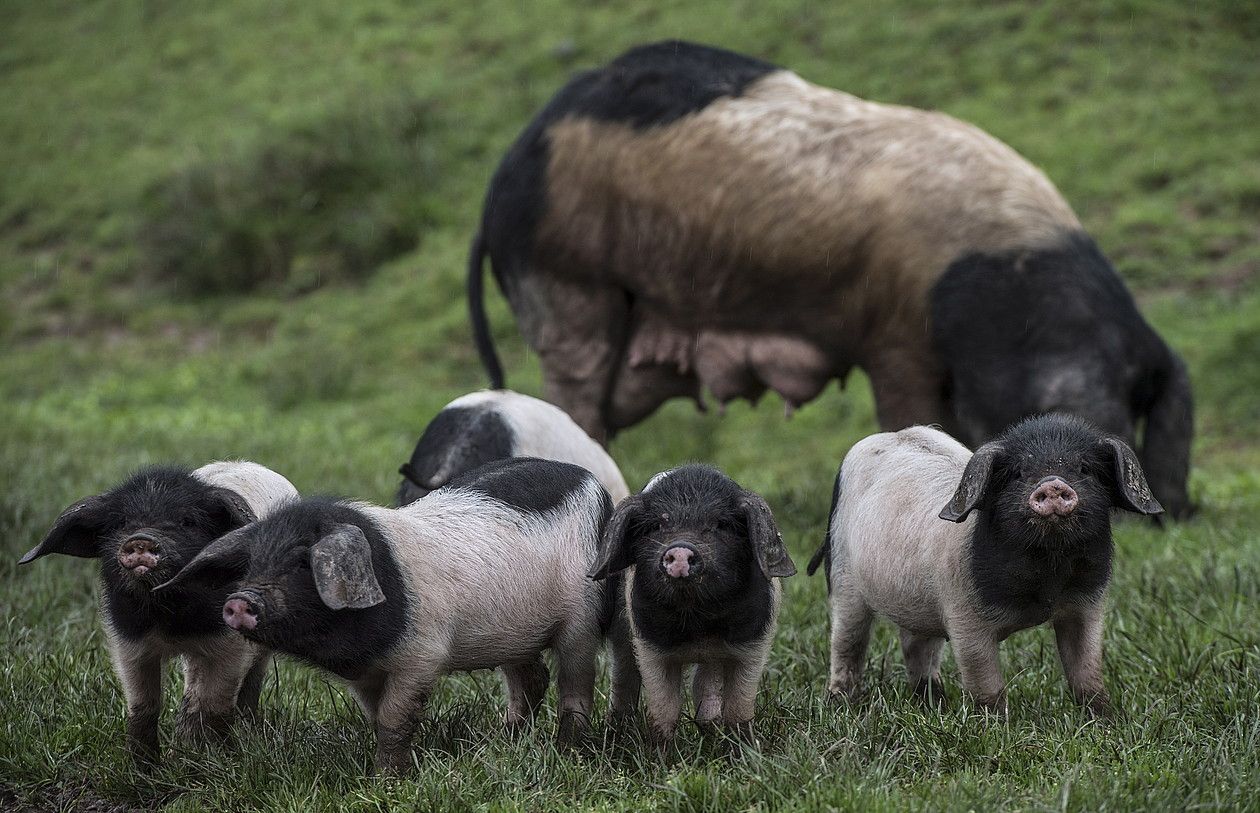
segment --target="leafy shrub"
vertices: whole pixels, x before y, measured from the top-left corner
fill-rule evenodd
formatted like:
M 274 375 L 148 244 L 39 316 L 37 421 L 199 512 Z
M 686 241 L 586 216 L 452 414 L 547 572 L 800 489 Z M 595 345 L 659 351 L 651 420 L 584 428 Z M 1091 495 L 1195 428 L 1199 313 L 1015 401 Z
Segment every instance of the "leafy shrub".
M 267 286 L 303 291 L 328 281 L 363 278 L 386 259 L 413 249 L 428 218 L 424 200 L 436 165 L 425 139 L 429 117 L 422 104 L 412 103 L 370 106 L 298 127 L 232 155 L 193 164 L 151 189 L 139 238 L 144 266 L 150 274 L 188 295 L 246 292 Z

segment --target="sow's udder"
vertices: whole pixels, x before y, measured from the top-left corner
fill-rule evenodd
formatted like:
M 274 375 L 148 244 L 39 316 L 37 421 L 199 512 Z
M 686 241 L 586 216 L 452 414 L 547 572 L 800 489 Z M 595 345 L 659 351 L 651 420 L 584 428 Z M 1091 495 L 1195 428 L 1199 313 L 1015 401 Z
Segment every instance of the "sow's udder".
M 791 408 L 805 403 L 818 396 L 829 380 L 837 375 L 835 366 L 816 345 L 798 337 L 781 334 L 761 334 L 707 330 L 689 333 L 657 321 L 648 321 L 632 337 L 627 353 L 628 367 L 640 368 L 650 365 L 666 365 L 685 375 L 693 373 L 720 404 L 740 398 L 754 401 L 768 389 L 778 393 Z

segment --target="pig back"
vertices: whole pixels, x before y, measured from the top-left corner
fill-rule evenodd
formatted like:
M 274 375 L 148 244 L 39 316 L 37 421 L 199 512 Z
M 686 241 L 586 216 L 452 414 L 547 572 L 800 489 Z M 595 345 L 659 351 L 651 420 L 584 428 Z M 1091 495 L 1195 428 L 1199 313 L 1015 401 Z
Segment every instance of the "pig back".
M 267 467 L 248 461 L 215 461 L 192 472 L 193 476 L 210 485 L 231 490 L 242 497 L 257 518 L 263 518 L 281 506 L 299 498 L 299 493 L 288 479 Z
M 927 427 L 913 427 L 894 433 L 882 433 L 868 437 L 853 447 L 842 465 L 840 493 L 832 520 L 833 580 L 842 589 L 858 590 L 870 607 L 904 629 L 923 634 L 943 634 L 949 605 L 965 598 L 968 591 L 964 559 L 974 517 L 959 525 L 939 518 L 938 514 L 954 491 L 971 452 L 944 433 Z
M 372 518 L 385 530 L 413 600 L 409 606 L 410 637 L 431 657 L 442 661 L 443 672 L 482 669 L 527 659 L 550 646 L 558 633 L 567 630 L 585 631 L 598 637 L 602 604 L 599 586 L 584 576 L 594 560 L 608 495 L 594 477 L 585 471 L 582 486 L 552 509 L 527 511 L 478 491 L 449 485 L 400 510 L 377 509 Z

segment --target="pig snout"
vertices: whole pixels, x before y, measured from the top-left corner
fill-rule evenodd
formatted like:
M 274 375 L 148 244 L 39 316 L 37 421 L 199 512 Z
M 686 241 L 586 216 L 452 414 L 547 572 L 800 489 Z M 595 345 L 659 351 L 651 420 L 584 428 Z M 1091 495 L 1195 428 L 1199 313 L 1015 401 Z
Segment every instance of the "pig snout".
M 150 536 L 142 533 L 137 533 L 126 539 L 120 547 L 118 553 L 119 565 L 137 575 L 144 575 L 157 566 L 160 549 L 158 542 Z
M 662 569 L 668 577 L 676 579 L 686 579 L 696 574 L 700 568 L 700 559 L 698 551 L 690 545 L 684 544 L 675 544 L 665 550 L 660 561 Z
M 256 628 L 259 614 L 257 598 L 249 593 L 236 593 L 229 596 L 222 609 L 222 613 L 225 624 L 235 630 L 241 631 L 252 630 Z
M 1074 489 L 1059 477 L 1049 476 L 1039 482 L 1029 498 L 1029 505 L 1036 514 L 1043 517 L 1068 516 L 1076 509 L 1079 499 Z

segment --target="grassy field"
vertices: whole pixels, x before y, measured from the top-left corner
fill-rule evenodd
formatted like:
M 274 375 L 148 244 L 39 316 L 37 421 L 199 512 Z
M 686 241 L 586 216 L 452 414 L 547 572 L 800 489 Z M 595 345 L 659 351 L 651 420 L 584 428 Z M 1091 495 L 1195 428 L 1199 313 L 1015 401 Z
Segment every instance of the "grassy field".
M 0 807 L 193 810 L 908 809 L 1252 809 L 1260 803 L 1260 106 L 1260 12 L 1236 1 L 1063 4 L 905 0 L 865 4 L 776 1 L 723 3 L 431 2 L 49 2 L 6 4 L 0 75 L 0 535 Z M 371 737 L 344 690 L 317 673 L 284 662 L 267 682 L 264 723 L 241 732 L 238 747 L 168 753 L 158 769 L 135 771 L 122 750 L 122 703 L 96 620 L 94 565 L 59 557 L 17 571 L 15 563 L 67 504 L 148 462 L 250 457 L 286 473 L 302 491 L 389 500 L 400 464 L 428 418 L 450 398 L 485 384 L 466 329 L 461 272 L 484 186 L 510 139 L 571 71 L 601 62 L 632 44 L 666 36 L 701 40 L 774 59 L 812 80 L 874 98 L 942 109 L 994 132 L 1048 171 L 1136 291 L 1146 315 L 1190 364 L 1199 403 L 1192 490 L 1203 509 L 1194 521 L 1164 529 L 1122 522 L 1107 634 L 1107 680 L 1123 713 L 1113 725 L 1091 723 L 1070 704 L 1046 629 L 1016 635 L 1003 648 L 1013 713 L 1006 721 L 979 717 L 957 698 L 956 668 L 947 661 L 952 705 L 926 712 L 905 689 L 893 631 L 878 628 L 865 700 L 843 708 L 825 701 L 826 621 L 823 579 L 792 578 L 760 711 L 761 750 L 738 753 L 684 730 L 675 759 L 662 762 L 632 740 L 564 753 L 551 747 L 552 716 L 519 740 L 498 733 L 499 683 L 490 673 L 446 680 L 420 738 L 415 775 L 405 779 L 367 777 Z M 617 439 L 611 449 L 633 487 L 682 460 L 712 461 L 770 500 L 800 567 L 822 534 L 832 476 L 847 447 L 875 428 L 867 383 L 858 376 L 784 422 L 777 403 L 706 418 L 679 402 Z M 538 373 L 497 293 L 490 309 L 512 386 L 537 393 Z

